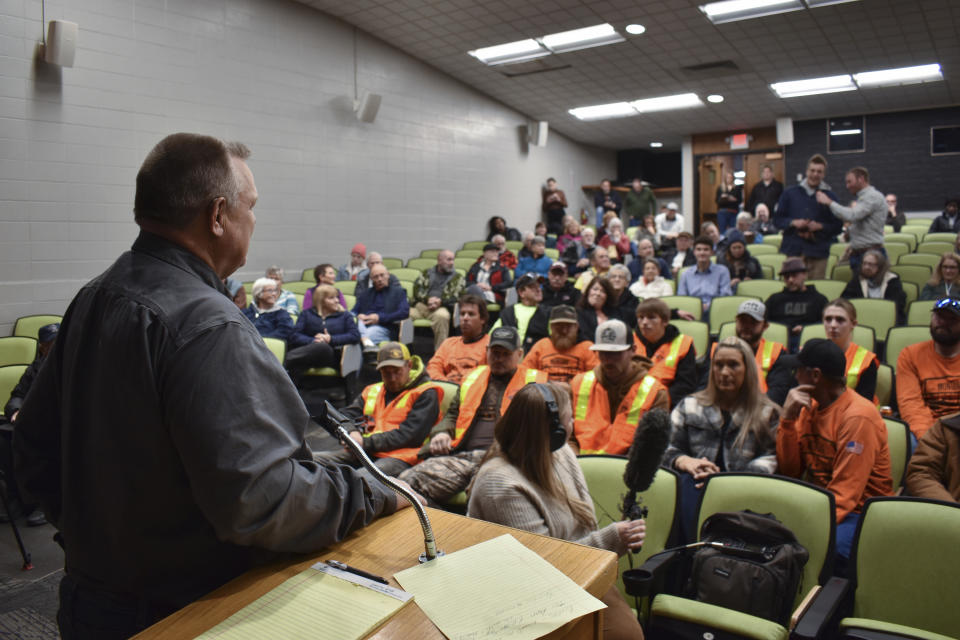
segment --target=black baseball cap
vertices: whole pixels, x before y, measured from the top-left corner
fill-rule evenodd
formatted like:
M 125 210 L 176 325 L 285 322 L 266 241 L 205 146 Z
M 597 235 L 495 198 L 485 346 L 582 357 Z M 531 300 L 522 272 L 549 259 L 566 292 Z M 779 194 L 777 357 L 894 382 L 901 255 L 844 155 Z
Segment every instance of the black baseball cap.
M 542 277 L 532 273 L 526 273 L 517 279 L 515 283 L 515 287 L 518 291 L 523 288 L 535 284 L 539 285 L 542 281 Z
M 798 354 L 783 356 L 785 365 L 795 369 L 800 367 L 817 368 L 826 376 L 836 379 L 843 379 L 846 373 L 846 359 L 843 350 L 830 340 L 821 338 L 813 338 L 806 342 Z
M 511 351 L 515 351 L 520 348 L 521 342 L 519 334 L 516 328 L 508 326 L 502 326 L 495 329 L 491 332 L 488 347 L 499 346 L 507 349 Z

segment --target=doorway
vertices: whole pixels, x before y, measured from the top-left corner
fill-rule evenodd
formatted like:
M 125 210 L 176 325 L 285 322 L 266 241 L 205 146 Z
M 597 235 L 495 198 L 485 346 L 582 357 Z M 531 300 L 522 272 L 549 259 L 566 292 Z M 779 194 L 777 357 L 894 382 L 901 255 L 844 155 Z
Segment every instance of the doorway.
M 698 175 L 697 184 L 699 194 L 696 199 L 695 225 L 699 233 L 699 226 L 706 221 L 716 221 L 717 206 L 716 201 L 716 192 L 726 172 L 734 172 L 735 183 L 743 187 L 743 201 L 746 202 L 754 186 L 761 181 L 761 172 L 763 167 L 768 165 L 772 168 L 775 179 L 784 184 L 784 160 L 783 153 L 778 151 L 731 154 L 719 154 L 700 157 L 697 166 Z

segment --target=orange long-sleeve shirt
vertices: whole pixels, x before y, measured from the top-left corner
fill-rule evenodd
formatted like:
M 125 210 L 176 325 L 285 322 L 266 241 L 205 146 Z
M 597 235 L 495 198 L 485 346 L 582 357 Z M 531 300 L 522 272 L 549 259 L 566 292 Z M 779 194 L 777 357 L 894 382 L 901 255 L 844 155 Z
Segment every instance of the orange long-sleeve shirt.
M 551 339 L 547 337 L 537 341 L 523 360 L 523 366 L 540 370 L 547 373 L 550 381 L 567 383 L 576 375 L 590 370 L 599 363 L 596 352 L 589 350 L 593 343 L 589 341 L 580 342 L 567 351 L 561 352 L 557 350 Z
M 464 342 L 463 336 L 451 337 L 445 340 L 427 364 L 427 372 L 431 379 L 435 380 L 452 382 L 458 384 L 475 368 L 486 363 L 486 352 L 489 341 L 489 334 L 485 333 L 480 339 L 469 343 Z
M 859 512 L 868 498 L 892 494 L 891 468 L 886 429 L 878 410 L 875 406 L 852 389 L 847 388 L 840 397 L 823 410 L 818 409 L 814 400 L 813 410 L 804 407 L 795 421 L 781 418 L 777 433 L 777 456 L 779 473 L 798 478 L 807 470 L 811 482 L 828 490 L 835 495 L 836 521 L 841 522 L 850 512 Z
M 897 362 L 896 383 L 897 397 L 900 415 L 919 440 L 938 418 L 960 411 L 960 356 L 945 358 L 936 352 L 933 340 L 907 346 L 900 352 Z

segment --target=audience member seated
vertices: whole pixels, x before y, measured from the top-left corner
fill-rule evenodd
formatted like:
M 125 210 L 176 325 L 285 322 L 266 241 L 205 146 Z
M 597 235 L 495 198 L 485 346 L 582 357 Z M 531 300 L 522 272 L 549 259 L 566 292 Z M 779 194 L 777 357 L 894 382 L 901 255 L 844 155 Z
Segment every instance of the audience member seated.
M 762 336 L 770 324 L 766 320 L 766 306 L 758 300 L 746 300 L 739 305 L 735 321 L 736 336 L 749 346 L 756 362 L 759 388 L 767 397 L 778 405 L 782 405 L 790 388 L 796 385 L 791 369 L 785 364 L 786 347 L 779 343 L 768 340 Z M 707 387 L 709 374 L 711 370 L 710 361 L 717 347 L 716 342 L 712 347 L 709 355 L 705 358 L 699 388 L 703 389 Z
M 955 245 L 954 249 L 954 253 L 960 254 L 960 233 L 959 231 L 956 237 L 955 236 L 954 245 Z
M 492 216 L 488 222 L 488 230 L 487 241 L 492 242 L 495 235 L 503 235 L 505 240 L 514 241 L 521 241 L 521 235 L 517 229 L 508 227 L 506 221 L 501 216 Z
M 545 277 L 553 263 L 553 259 L 545 255 L 545 239 L 541 236 L 537 235 L 532 238 L 529 246 L 530 256 L 525 256 L 520 258 L 515 272 L 516 277 L 520 277 L 528 273 Z
M 338 270 L 336 280 L 343 281 L 351 280 L 356 281 L 361 272 L 365 270 L 364 261 L 366 257 L 366 247 L 362 243 L 358 243 L 351 249 L 350 258 L 350 262 L 340 266 Z
M 858 324 L 856 308 L 845 298 L 839 298 L 828 303 L 823 313 L 823 324 L 826 336 L 844 352 L 846 361 L 845 376 L 847 385 L 868 400 L 874 401 L 876 388 L 879 359 L 874 353 L 852 341 L 853 328 Z
M 652 365 L 650 359 L 636 354 L 627 325 L 619 320 L 614 319 L 601 323 L 596 329 L 594 344 L 590 349 L 598 352 L 599 364 L 590 371 L 575 376 L 571 384 L 574 407 L 574 445 L 580 454 L 604 454 L 625 455 L 629 449 L 638 423 L 647 411 L 657 408 L 669 410 L 669 397 L 667 391 L 649 372 Z
M 899 276 L 890 269 L 889 261 L 884 253 L 876 249 L 868 249 L 862 256 L 858 278 L 855 274 L 842 293 L 842 298 L 853 299 L 865 298 L 890 300 L 895 304 L 896 312 L 896 324 L 901 325 L 906 323 L 906 296 Z
M 566 251 L 561 257 L 567 265 L 570 275 L 577 275 L 590 266 L 592 257 L 597 247 L 595 242 L 596 238 L 595 232 L 592 228 L 588 227 L 582 229 L 580 242 L 574 247 L 567 247 Z
M 251 321 L 263 338 L 275 338 L 286 341 L 294 328 L 293 321 L 290 314 L 284 309 L 276 304 L 279 294 L 279 287 L 273 278 L 262 277 L 256 280 L 253 285 L 252 290 L 253 302 L 243 310 L 244 315 Z
M 485 301 L 477 295 L 465 294 L 459 300 L 460 335 L 447 338 L 434 353 L 427 366 L 427 371 L 432 379 L 452 382 L 458 384 L 475 368 L 486 363 L 486 352 L 490 337 L 485 331 L 488 318 L 488 313 Z
M 558 188 L 556 180 L 552 177 L 547 179 L 545 187 L 542 190 L 542 211 L 545 217 L 546 225 L 549 232 L 555 235 L 559 235 L 563 231 L 562 220 L 565 216 L 565 209 L 568 205 L 564 192 Z
M 638 244 L 643 239 L 649 240 L 656 250 L 660 248 L 660 238 L 654 220 L 654 214 L 646 214 L 643 218 L 640 226 L 637 227 L 634 236 L 633 241 Z
M 885 225 L 893 226 L 894 232 L 899 233 L 902 227 L 906 222 L 905 214 L 899 206 L 896 194 L 890 193 L 885 195 L 885 201 L 887 208 L 887 215 L 885 221 Z
M 489 243 L 483 248 L 483 254 L 467 273 L 466 280 L 468 286 L 476 286 L 481 290 L 485 299 L 490 303 L 503 304 L 506 291 L 513 286 L 509 270 L 499 264 L 499 252 L 495 244 Z
M 632 277 L 627 267 L 621 264 L 616 264 L 611 267 L 605 278 L 609 283 L 614 294 L 613 303 L 618 309 L 620 318 L 632 328 L 635 321 L 635 311 L 639 300 L 630 292 L 629 287 Z
M 454 269 L 454 253 L 448 249 L 438 253 L 436 266 L 424 270 L 413 284 L 413 305 L 408 312 L 411 319 L 426 319 L 430 321 L 433 334 L 435 351 L 448 338 L 450 329 L 451 311 L 457 300 L 464 291 L 465 287 L 464 277 Z
M 520 365 L 522 353 L 520 336 L 514 327 L 501 327 L 491 331 L 487 354 L 487 364 L 479 366 L 467 375 L 441 421 L 431 431 L 429 441 L 420 449 L 419 456 L 424 461 L 398 476 L 419 493 L 435 503 L 443 503 L 468 486 L 487 450 L 494 441 L 494 426 L 509 406 L 515 394 L 525 385 L 531 382 L 547 382 L 546 374 Z
M 381 345 L 377 354 L 377 365 L 382 381 L 366 387 L 351 405 L 341 411 L 355 421 L 349 432 L 350 437 L 360 444 L 381 471 L 388 476 L 396 476 L 420 462 L 418 452 L 433 427 L 440 419 L 440 405 L 445 391 L 431 382 L 418 355 L 411 356 L 406 346 L 396 342 L 388 342 Z M 319 461 L 350 465 L 356 469 L 362 465 L 352 451 L 345 447 L 341 450 L 316 452 L 314 457 Z
M 499 262 L 502 267 L 509 269 L 515 269 L 517 265 L 518 261 L 516 256 L 513 252 L 506 248 L 506 240 L 504 236 L 500 234 L 497 234 L 489 241 L 497 247 L 499 254 Z
M 943 212 L 933 220 L 929 229 L 928 233 L 943 232 L 960 232 L 960 215 L 958 215 L 958 206 L 960 206 L 960 198 L 956 197 L 946 199 Z
M 382 263 L 371 268 L 370 278 L 373 285 L 369 288 L 358 292 L 353 311 L 359 321 L 359 328 L 365 349 L 373 349 L 379 343 L 398 339 L 399 333 L 398 322 L 409 317 L 409 307 L 406 292 L 398 282 L 391 279 L 388 271 Z
M 697 297 L 701 299 L 703 311 L 708 312 L 712 301 L 715 297 L 732 295 L 730 284 L 730 274 L 726 267 L 711 263 L 711 256 L 713 255 L 712 242 L 707 236 L 699 236 L 694 244 L 694 252 L 696 259 L 696 267 L 683 272 L 679 279 L 677 295 Z
M 681 474 L 680 507 L 682 536 L 685 542 L 694 542 L 697 537 L 695 519 L 703 483 L 708 476 L 718 473 L 742 471 L 773 474 L 776 470 L 776 429 L 781 408 L 761 392 L 753 350 L 747 343 L 736 337 L 729 337 L 717 343 L 712 359 L 706 388 L 682 399 L 671 413 L 672 427 L 669 446 L 663 458 L 663 466 L 677 470 Z
M 280 293 L 277 300 L 276 304 L 284 309 L 292 316 L 298 315 L 300 311 L 300 307 L 295 295 L 293 292 L 283 289 L 284 277 L 284 272 L 282 268 L 276 265 L 272 265 L 266 271 L 265 276 L 276 281 Z
M 937 419 L 960 411 L 960 323 L 960 298 L 945 298 L 935 304 L 930 323 L 930 332 L 932 340 L 909 345 L 900 352 L 897 362 L 896 390 L 900 416 L 906 422 L 917 439 L 921 438 Z
M 378 264 L 383 264 L 383 260 L 381 254 L 377 252 L 369 252 L 366 259 L 366 268 L 359 273 L 356 280 L 356 289 L 367 288 L 372 286 L 369 275 L 372 268 Z M 391 281 L 396 280 L 395 276 L 391 275 Z
M 558 237 L 556 247 L 561 257 L 569 246 L 580 243 L 581 239 L 581 228 L 579 222 L 571 216 L 564 216 L 562 233 Z
M 960 414 L 954 414 L 937 419 L 917 445 L 908 465 L 905 481 L 907 493 L 912 496 L 949 502 L 960 502 Z
M 542 296 L 541 307 L 549 308 L 561 304 L 573 306 L 581 299 L 581 292 L 568 280 L 566 263 L 556 260 L 551 266 L 547 276 L 547 280 L 542 289 Z
M 594 202 L 596 213 L 596 224 L 598 231 L 605 226 L 604 215 L 609 212 L 613 212 L 618 218 L 622 207 L 622 200 L 620 196 L 617 192 L 612 190 L 611 181 L 607 179 L 601 180 L 601 186 L 600 190 L 594 194 Z
M 579 321 L 576 309 L 567 305 L 558 305 L 549 309 L 549 335 L 537 341 L 530 349 L 523 361 L 524 366 L 546 372 L 550 381 L 568 383 L 577 374 L 592 369 L 598 362 L 596 355 L 590 348 L 592 341 L 579 341 Z
M 605 251 L 601 250 L 599 251 L 593 251 L 589 260 L 590 268 L 582 272 L 579 276 L 575 284 L 575 288 L 583 292 L 587 286 L 597 277 L 606 275 L 611 266 L 609 254 Z M 584 235 L 587 235 L 585 230 Z
M 39 328 L 37 351 L 35 358 L 25 370 L 11 392 L 4 409 L 4 417 L 16 427 L 19 411 L 39 372 L 42 364 L 54 345 L 59 331 L 60 323 L 52 323 Z M 9 512 L 0 505 L 0 522 L 9 522 L 16 517 L 16 505 L 19 504 L 26 515 L 27 526 L 42 526 L 48 522 L 42 510 L 31 504 L 24 504 L 13 471 L 11 442 L 12 430 L 0 431 L 0 437 L 2 452 L 0 456 L 0 469 L 5 475 L 6 481 L 3 489 L 6 493 Z
M 752 224 L 752 230 L 760 237 L 768 235 L 777 235 L 779 232 L 772 220 L 770 210 L 766 204 L 760 203 L 755 210 L 755 219 Z
M 532 274 L 527 274 L 515 280 L 515 285 L 519 299 L 517 303 L 504 308 L 494 327 L 511 327 L 517 329 L 522 346 L 528 329 L 542 299 L 543 294 L 540 284 L 540 278 Z
M 669 272 L 662 274 L 666 277 L 676 280 L 683 267 L 692 266 L 696 264 L 696 258 L 693 249 L 693 237 L 691 233 L 687 231 L 680 231 L 676 238 L 676 246 L 665 253 L 663 259 L 669 267 Z
M 534 235 L 542 237 L 545 239 L 545 247 L 550 248 L 556 248 L 556 238 L 548 236 L 546 223 L 539 221 L 535 224 L 534 231 Z
M 299 316 L 296 324 L 288 339 L 289 350 L 286 355 L 285 366 L 297 384 L 303 371 L 313 367 L 326 367 L 339 368 L 340 353 L 343 346 L 350 344 L 360 344 L 361 338 L 356 319 L 342 307 L 339 301 L 339 291 L 330 285 L 322 284 L 315 288 L 314 307 L 305 309 Z
M 740 232 L 743 236 L 746 244 L 756 244 L 762 242 L 762 234 L 757 233 L 753 229 L 754 218 L 748 212 L 740 212 L 736 218 L 736 230 Z M 734 230 L 732 229 L 726 233 L 727 241 L 729 244 L 730 233 Z
M 606 249 L 611 256 L 611 260 L 622 264 L 627 257 L 632 255 L 632 248 L 630 240 L 624 231 L 622 223 L 618 218 L 612 218 L 609 222 L 606 228 L 606 234 L 599 240 L 598 244 L 601 248 Z
M 569 435 L 572 429 L 572 411 L 567 391 L 557 384 L 531 385 L 521 389 L 494 429 L 495 441 L 488 452 L 469 490 L 468 516 L 511 527 L 607 550 L 623 555 L 629 549 L 639 550 L 644 538 L 645 526 L 642 520 L 614 522 L 598 531 L 592 501 L 585 479 L 574 454 L 560 436 Z M 642 639 L 643 633 L 636 616 L 614 585 L 601 598 L 607 606 L 603 614 L 603 637 L 613 639 Z M 559 415 L 551 415 L 546 398 L 555 404 Z
M 703 223 L 701 226 L 701 233 L 700 237 L 706 237 L 710 240 L 714 256 L 722 254 L 726 247 L 726 240 L 720 232 L 716 224 L 708 221 Z
M 225 285 L 229 296 L 236 306 L 242 311 L 248 305 L 246 291 L 242 283 L 242 282 L 228 278 L 225 281 Z
M 743 233 L 736 229 L 727 233 L 726 251 L 718 257 L 717 263 L 727 268 L 730 275 L 730 287 L 734 292 L 740 282 L 763 278 L 763 271 L 757 259 L 751 256 L 747 247 L 747 243 Z
M 885 425 L 875 405 L 846 386 L 845 374 L 846 364 L 842 349 L 829 340 L 812 338 L 798 355 L 789 357 L 799 384 L 789 392 L 777 430 L 776 450 L 779 473 L 796 478 L 803 478 L 834 493 L 836 509 L 836 533 L 837 575 L 844 575 L 860 513 L 866 500 L 876 496 L 892 495 L 891 465 Z
M 652 363 L 649 373 L 664 385 L 668 392 L 671 406 L 676 406 L 680 400 L 695 390 L 697 381 L 696 364 L 696 354 L 691 337 L 681 334 L 676 326 L 669 324 L 670 310 L 665 301 L 655 298 L 643 300 L 636 308 L 636 329 L 633 336 L 636 353 L 650 359 Z
M 783 262 L 780 273 L 785 282 L 784 290 L 770 296 L 766 302 L 769 320 L 786 325 L 790 333 L 788 348 L 794 353 L 799 346 L 800 334 L 804 325 L 820 323 L 827 301 L 826 297 L 816 291 L 815 286 L 805 284 L 807 279 L 807 268 L 803 258 L 789 258 Z
M 949 252 L 943 254 L 932 274 L 931 278 L 924 287 L 919 296 L 919 300 L 938 300 L 945 297 L 960 297 L 960 254 Z
M 655 218 L 655 224 L 660 242 L 661 249 L 675 246 L 675 242 L 680 232 L 684 230 L 684 220 L 682 215 L 678 213 L 678 206 L 675 202 L 671 202 L 666 205 L 666 211 L 658 214 Z
M 583 341 L 592 339 L 598 326 L 609 319 L 617 319 L 629 325 L 622 316 L 621 312 L 617 305 L 617 296 L 607 277 L 595 277 L 585 290 L 583 295 L 577 304 L 579 325 L 579 340 Z
M 303 309 L 307 310 L 314 307 L 313 294 L 319 286 L 324 285 L 333 286 L 336 281 L 336 270 L 332 265 L 326 263 L 315 266 L 313 274 L 317 286 L 307 289 L 304 295 Z M 338 291 L 338 301 L 345 310 L 347 306 L 345 299 L 342 293 Z M 360 287 L 359 281 L 356 288 Z
M 639 300 L 664 297 L 673 295 L 673 287 L 670 281 L 665 279 L 661 274 L 661 269 L 658 260 L 654 258 L 646 258 L 633 261 L 641 264 L 642 272 L 640 276 L 629 288 L 630 293 Z
M 517 254 L 518 260 L 518 267 L 520 262 L 525 258 L 532 257 L 533 253 L 531 249 L 531 246 L 536 234 L 531 231 L 523 234 L 522 245 Z
M 638 242 L 636 251 L 637 257 L 629 263 L 628 267 L 631 275 L 631 281 L 638 280 L 641 275 L 642 264 L 644 260 L 651 259 L 655 260 L 658 265 L 660 274 L 666 278 L 671 278 L 672 276 L 668 263 L 664 260 L 656 256 L 653 244 L 649 239 L 643 239 Z

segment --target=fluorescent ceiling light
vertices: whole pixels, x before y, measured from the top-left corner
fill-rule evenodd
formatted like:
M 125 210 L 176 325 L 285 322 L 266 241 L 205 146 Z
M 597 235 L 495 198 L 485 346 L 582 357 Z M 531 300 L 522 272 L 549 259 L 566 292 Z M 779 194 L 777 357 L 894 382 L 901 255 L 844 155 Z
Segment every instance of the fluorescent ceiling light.
M 704 104 L 695 93 L 683 94 L 637 100 L 629 103 L 638 112 L 642 113 L 699 106 Z
M 521 61 L 549 55 L 550 51 L 546 50 L 540 43 L 533 39 L 527 39 L 519 41 L 477 49 L 467 53 L 488 65 L 495 65 Z
M 656 148 L 660 148 L 664 146 L 662 142 L 651 142 L 649 147 Z
M 646 29 L 643 25 L 639 24 L 630 24 L 625 27 L 626 32 L 632 35 L 639 35 L 645 33 Z
M 803 9 L 803 4 L 798 0 L 725 0 L 701 5 L 700 9 L 712 23 L 717 24 L 760 17 L 780 13 Z
M 943 76 L 939 64 L 924 65 L 859 73 L 852 76 L 860 88 L 879 86 L 891 86 L 943 80 Z
M 570 109 L 569 113 L 581 120 L 589 120 L 620 117 L 637 115 L 636 110 L 629 103 L 623 102 L 583 107 Z
M 544 36 L 539 40 L 554 53 L 559 53 L 597 46 L 612 44 L 625 41 L 624 37 L 619 34 L 610 24 L 603 24 Z
M 862 130 L 859 128 L 855 128 L 857 129 L 837 130 L 831 131 L 830 134 L 832 136 L 857 135 L 861 134 Z
M 850 75 L 839 75 L 835 76 L 804 80 L 775 83 L 769 86 L 782 98 L 796 97 L 857 90 Z
M 717 94 L 712 94 L 707 96 L 707 100 L 711 103 L 718 104 L 724 102 L 724 96 Z

